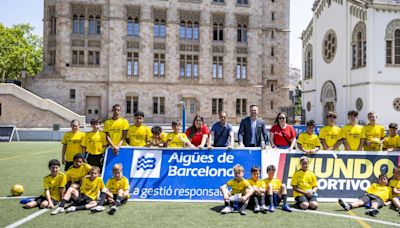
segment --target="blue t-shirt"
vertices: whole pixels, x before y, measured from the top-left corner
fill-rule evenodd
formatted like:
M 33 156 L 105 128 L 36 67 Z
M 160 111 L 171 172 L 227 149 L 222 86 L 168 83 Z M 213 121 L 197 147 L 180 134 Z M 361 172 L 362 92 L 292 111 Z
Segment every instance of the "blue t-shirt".
M 211 130 L 214 134 L 213 133 L 214 142 L 213 146 L 216 147 L 226 147 L 230 145 L 229 140 L 229 136 L 230 134 L 233 130 L 231 125 L 229 124 L 225 124 L 225 126 L 221 126 L 220 122 L 215 122 L 212 126 Z

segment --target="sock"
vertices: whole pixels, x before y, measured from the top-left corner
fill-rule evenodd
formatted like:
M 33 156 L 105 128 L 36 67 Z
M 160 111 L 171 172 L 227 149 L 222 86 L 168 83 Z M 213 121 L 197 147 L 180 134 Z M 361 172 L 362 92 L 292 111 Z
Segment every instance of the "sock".
M 349 204 L 350 209 L 354 209 L 353 208 L 352 204 Z
M 242 211 L 246 210 L 248 203 L 243 203 L 241 207 L 240 206 L 241 211 Z
M 230 202 L 228 201 L 224 201 L 224 205 L 226 206 L 230 206 Z
M 283 205 L 286 205 L 287 203 L 287 194 L 283 194 L 285 195 L 282 195 L 283 203 Z
M 265 196 L 263 193 L 261 196 L 261 205 L 264 206 L 265 206 Z
M 66 202 L 66 200 L 64 199 L 62 199 L 59 205 L 59 207 L 63 208 L 65 206 Z
M 274 205 L 273 199 L 273 195 L 268 195 L 270 203 L 270 205 Z
M 257 196 L 254 196 L 254 199 L 255 207 L 258 206 L 259 206 L 259 201 Z
M 121 196 L 117 196 L 116 198 L 115 205 L 117 206 L 121 206 L 122 197 Z
M 103 206 L 105 201 L 106 194 L 103 192 L 100 193 L 100 198 L 98 206 Z
M 82 205 L 80 206 L 76 206 L 76 210 L 86 210 L 86 205 Z

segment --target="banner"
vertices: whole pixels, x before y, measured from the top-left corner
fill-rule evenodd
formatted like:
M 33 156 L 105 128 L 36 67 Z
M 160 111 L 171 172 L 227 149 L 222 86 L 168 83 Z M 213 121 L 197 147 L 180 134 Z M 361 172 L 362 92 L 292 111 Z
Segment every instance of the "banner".
M 105 183 L 108 179 L 112 177 L 112 165 L 119 163 L 123 163 L 123 174 L 129 179 L 130 187 L 131 199 L 140 200 L 177 200 L 184 201 L 188 200 L 193 201 L 220 201 L 222 198 L 219 187 L 234 177 L 233 166 L 240 163 L 245 169 L 245 177 L 251 176 L 250 170 L 253 165 L 261 166 L 261 149 L 242 149 L 238 150 L 216 149 L 209 150 L 189 149 L 140 148 L 122 147 L 118 155 L 114 155 L 109 147 L 106 155 L 103 179 Z
M 15 129 L 15 125 L 0 125 L 0 142 L 11 142 L 14 132 Z
M 114 164 L 123 163 L 123 174 L 129 179 L 131 200 L 148 200 L 197 201 L 222 201 L 222 195 L 219 190 L 220 186 L 233 178 L 233 166 L 240 163 L 245 169 L 244 178 L 249 179 L 251 167 L 255 165 L 262 168 L 261 178 L 267 178 L 266 167 L 272 164 L 277 168 L 276 177 L 288 186 L 288 197 L 292 196 L 291 178 L 296 170 L 300 169 L 300 157 L 305 155 L 299 152 L 276 149 L 269 149 L 262 151 L 258 149 L 214 149 L 210 150 L 188 149 L 142 148 L 122 147 L 118 155 L 114 155 L 109 147 L 107 152 L 104 166 L 103 179 L 105 183 L 112 177 L 112 168 Z M 375 181 L 381 173 L 386 173 L 390 178 L 393 174 L 393 167 L 400 165 L 399 152 L 327 151 L 318 151 L 318 153 L 310 156 L 309 170 L 313 171 L 317 177 L 319 201 L 337 201 L 337 198 L 353 199 L 363 195 L 365 190 Z
M 318 151 L 316 154 L 309 156 L 309 170 L 313 171 L 317 178 L 318 184 L 318 193 L 320 201 L 336 201 L 337 198 L 343 198 L 354 199 L 364 194 L 366 189 L 373 183 L 374 183 L 381 173 L 387 174 L 390 179 L 393 175 L 393 167 L 400 165 L 399 152 L 375 152 L 353 151 Z M 285 150 L 268 149 L 263 156 L 263 168 L 271 164 L 277 166 L 277 176 L 288 188 L 288 196 L 292 196 L 291 179 L 295 171 L 300 169 L 300 157 L 305 154 L 293 152 L 289 153 Z

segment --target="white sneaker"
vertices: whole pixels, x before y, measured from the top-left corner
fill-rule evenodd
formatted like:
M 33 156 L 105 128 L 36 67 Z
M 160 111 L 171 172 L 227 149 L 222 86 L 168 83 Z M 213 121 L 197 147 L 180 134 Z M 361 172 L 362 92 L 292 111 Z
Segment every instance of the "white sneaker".
M 76 207 L 75 206 L 71 206 L 67 208 L 66 211 L 67 213 L 76 211 Z
M 260 207 L 258 204 L 256 207 L 255 205 L 254 212 L 256 213 L 260 212 Z
M 103 206 L 97 206 L 95 207 L 90 209 L 92 213 L 93 212 L 101 212 L 105 210 L 105 207 Z
M 264 212 L 268 211 L 268 209 L 266 205 L 262 205 L 260 208 L 261 213 L 262 212 Z
M 229 206 L 227 206 L 221 210 L 221 213 L 224 214 L 230 213 L 234 210 Z
M 64 211 L 65 211 L 63 207 L 59 207 L 57 208 L 51 212 L 51 215 L 56 215 L 60 213 L 64 213 Z

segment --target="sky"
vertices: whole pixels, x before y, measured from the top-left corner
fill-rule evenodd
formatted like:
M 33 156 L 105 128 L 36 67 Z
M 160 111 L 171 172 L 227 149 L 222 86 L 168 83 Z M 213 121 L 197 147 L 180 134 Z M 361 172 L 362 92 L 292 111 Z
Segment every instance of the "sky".
M 43 26 L 42 22 L 43 16 L 43 0 L 1 0 L 0 7 L 0 23 L 8 27 L 14 25 L 12 24 L 28 23 L 35 27 L 34 33 L 40 36 L 43 36 Z M 300 38 L 301 32 L 305 29 L 312 17 L 312 12 L 311 10 L 314 0 L 290 0 L 290 66 L 302 69 L 301 68 L 302 47 Z

